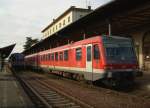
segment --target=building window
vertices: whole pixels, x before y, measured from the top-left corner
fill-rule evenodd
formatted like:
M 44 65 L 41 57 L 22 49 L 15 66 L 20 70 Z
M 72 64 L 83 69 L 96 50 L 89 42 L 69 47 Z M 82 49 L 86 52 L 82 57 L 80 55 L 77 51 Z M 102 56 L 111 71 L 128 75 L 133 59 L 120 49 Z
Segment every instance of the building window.
M 63 59 L 63 52 L 60 52 L 59 56 L 59 60 L 62 61 Z
M 80 15 L 80 18 L 84 16 L 82 15 Z
M 97 44 L 93 46 L 94 56 L 95 61 L 96 60 L 100 59 L 100 53 L 98 44 Z
M 68 50 L 64 51 L 64 60 L 67 61 L 68 59 Z
M 76 59 L 77 61 L 81 60 L 82 56 L 82 52 L 81 48 L 77 48 L 76 51 Z
M 55 29 L 53 26 L 53 31 L 54 33 Z
M 61 23 L 59 23 L 59 28 L 61 28 Z
M 57 24 L 56 26 L 56 31 L 57 29 Z
M 70 15 L 68 18 L 68 22 L 70 22 Z
M 58 52 L 56 52 L 55 55 L 55 60 L 58 61 Z
M 49 31 L 51 35 L 51 28 Z
M 65 20 L 63 20 L 63 25 L 65 25 Z
M 49 37 L 49 30 L 47 34 L 48 34 Z

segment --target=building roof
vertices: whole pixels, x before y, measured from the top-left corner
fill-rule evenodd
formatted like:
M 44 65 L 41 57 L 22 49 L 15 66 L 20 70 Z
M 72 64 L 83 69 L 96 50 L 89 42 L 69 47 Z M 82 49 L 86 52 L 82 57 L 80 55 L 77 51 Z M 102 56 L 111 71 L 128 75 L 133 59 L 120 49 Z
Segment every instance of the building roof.
M 93 35 L 96 30 L 97 30 L 101 33 L 106 33 L 108 30 L 108 26 L 109 20 L 112 24 L 113 35 L 114 34 L 118 33 L 118 34 L 122 32 L 125 33 L 129 32 L 131 30 L 136 30 L 137 32 L 137 28 L 141 26 L 146 26 L 150 25 L 150 1 L 148 0 L 112 0 L 112 1 L 102 6 L 101 6 L 88 14 L 80 19 L 65 27 L 61 30 L 57 32 L 51 36 L 46 38 L 27 50 L 23 51 L 25 52 L 22 52 L 27 54 L 31 51 L 35 49 L 41 49 L 38 47 L 46 47 L 44 46 L 46 42 L 52 42 L 56 40 L 60 40 L 66 38 L 74 38 L 68 36 L 72 36 L 74 35 L 76 39 L 77 37 L 77 33 L 81 34 L 82 30 L 85 30 L 88 34 L 89 32 Z
M 0 52 L 3 59 L 7 58 L 9 56 L 16 44 L 11 44 L 13 45 L 5 46 L 7 47 L 0 48 Z
M 43 32 L 47 30 L 47 29 L 58 21 L 70 12 L 73 11 L 79 11 L 88 12 L 92 11 L 91 8 L 87 9 L 81 8 L 77 8 L 74 6 L 72 6 L 68 9 L 62 14 L 57 18 L 52 21 L 54 22 L 51 23 L 40 32 Z

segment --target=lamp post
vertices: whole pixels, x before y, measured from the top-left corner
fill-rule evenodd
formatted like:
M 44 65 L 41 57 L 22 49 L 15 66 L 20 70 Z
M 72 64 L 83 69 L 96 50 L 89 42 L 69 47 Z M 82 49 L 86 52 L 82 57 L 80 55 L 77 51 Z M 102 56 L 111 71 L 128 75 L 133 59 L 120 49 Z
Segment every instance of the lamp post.
M 0 71 L 2 71 L 2 55 L 0 51 Z

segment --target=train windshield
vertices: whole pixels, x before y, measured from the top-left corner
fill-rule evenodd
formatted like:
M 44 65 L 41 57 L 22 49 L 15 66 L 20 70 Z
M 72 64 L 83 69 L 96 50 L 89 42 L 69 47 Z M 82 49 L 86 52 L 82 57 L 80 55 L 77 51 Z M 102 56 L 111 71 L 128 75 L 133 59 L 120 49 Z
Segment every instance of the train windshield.
M 132 41 L 132 40 L 128 38 L 112 37 L 106 37 L 108 38 L 103 38 L 103 40 L 105 51 L 107 62 L 108 63 L 112 64 L 117 63 L 136 63 L 137 61 L 133 46 Z

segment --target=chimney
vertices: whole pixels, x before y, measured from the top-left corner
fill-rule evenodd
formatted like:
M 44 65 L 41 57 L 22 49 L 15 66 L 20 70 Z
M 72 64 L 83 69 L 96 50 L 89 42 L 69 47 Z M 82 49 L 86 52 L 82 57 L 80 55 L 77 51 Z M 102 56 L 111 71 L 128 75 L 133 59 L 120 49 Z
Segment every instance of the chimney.
M 88 9 L 91 10 L 91 6 L 88 6 Z
M 56 19 L 53 19 L 53 23 L 55 20 Z
M 72 9 L 73 7 L 73 9 L 77 7 L 75 6 L 71 6 Z

